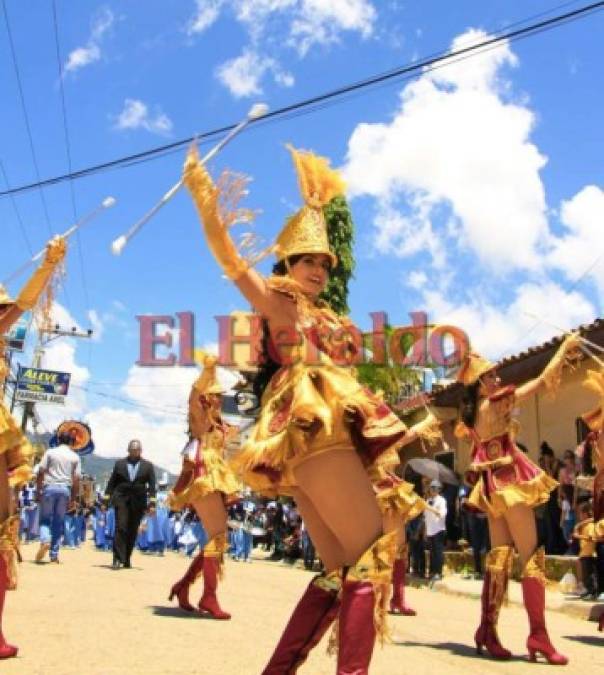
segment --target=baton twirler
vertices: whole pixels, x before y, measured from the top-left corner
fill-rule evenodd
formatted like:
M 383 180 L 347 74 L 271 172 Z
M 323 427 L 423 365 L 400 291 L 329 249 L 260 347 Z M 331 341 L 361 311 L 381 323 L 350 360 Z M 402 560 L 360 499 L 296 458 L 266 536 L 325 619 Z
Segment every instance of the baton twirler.
M 166 192 L 159 202 L 155 205 L 140 219 L 134 224 L 126 234 L 122 235 L 113 241 L 111 248 L 113 255 L 120 255 L 126 245 L 137 233 L 178 191 L 183 185 L 182 177 L 172 188 Z M 258 103 L 252 106 L 245 119 L 236 126 L 213 148 L 201 159 L 201 163 L 205 164 L 211 159 L 223 148 L 251 122 L 265 115 L 268 111 L 268 106 L 262 103 Z

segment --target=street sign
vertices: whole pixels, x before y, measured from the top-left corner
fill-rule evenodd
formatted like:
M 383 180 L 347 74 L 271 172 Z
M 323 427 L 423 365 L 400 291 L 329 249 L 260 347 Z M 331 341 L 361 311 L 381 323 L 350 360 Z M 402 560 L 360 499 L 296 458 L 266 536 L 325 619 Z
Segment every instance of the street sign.
M 19 366 L 15 396 L 15 400 L 37 403 L 50 403 L 63 405 L 68 392 L 70 380 L 70 373 L 54 371 L 38 368 Z

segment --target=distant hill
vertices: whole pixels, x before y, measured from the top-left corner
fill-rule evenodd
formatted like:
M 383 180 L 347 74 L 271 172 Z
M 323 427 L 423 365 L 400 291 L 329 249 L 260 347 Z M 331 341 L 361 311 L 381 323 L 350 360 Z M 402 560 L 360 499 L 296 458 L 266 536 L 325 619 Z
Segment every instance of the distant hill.
M 108 458 L 98 456 L 93 454 L 81 457 L 83 474 L 84 473 L 94 477 L 97 483 L 104 486 L 112 471 L 115 462 L 119 457 Z M 51 434 L 47 433 L 34 435 L 35 434 L 27 433 L 30 440 L 35 443 L 41 443 L 47 447 Z M 155 465 L 156 477 L 159 481 L 163 478 L 164 471 L 167 475 L 168 481 L 171 485 L 175 482 L 177 477 L 161 467 Z M 121 458 L 126 455 L 120 455 Z

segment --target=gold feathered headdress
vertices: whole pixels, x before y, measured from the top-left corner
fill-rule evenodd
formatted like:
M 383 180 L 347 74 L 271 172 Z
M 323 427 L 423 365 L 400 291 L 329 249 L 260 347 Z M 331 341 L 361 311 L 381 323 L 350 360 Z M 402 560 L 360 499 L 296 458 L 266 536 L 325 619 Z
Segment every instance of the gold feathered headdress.
M 323 207 L 336 196 L 344 193 L 344 183 L 338 172 L 331 168 L 327 159 L 306 151 L 296 150 L 292 146 L 288 146 L 292 156 L 304 205 L 299 211 L 289 218 L 276 240 L 276 255 L 280 261 L 295 255 L 309 253 L 324 254 L 330 257 L 333 266 L 337 265 L 337 258 L 329 248 L 325 219 L 323 213 Z
M 468 352 L 461 364 L 456 379 L 465 386 L 472 385 L 483 375 L 497 367 L 491 361 L 474 352 Z

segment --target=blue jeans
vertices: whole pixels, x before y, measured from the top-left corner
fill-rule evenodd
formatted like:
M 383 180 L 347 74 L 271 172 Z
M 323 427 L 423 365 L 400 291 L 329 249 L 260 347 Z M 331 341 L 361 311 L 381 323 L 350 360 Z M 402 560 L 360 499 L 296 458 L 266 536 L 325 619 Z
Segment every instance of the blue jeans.
M 50 543 L 50 556 L 51 560 L 56 559 L 58 556 L 60 541 L 64 531 L 64 523 L 65 515 L 71 494 L 71 488 L 64 486 L 49 485 L 44 487 L 40 513 L 40 543 Z

